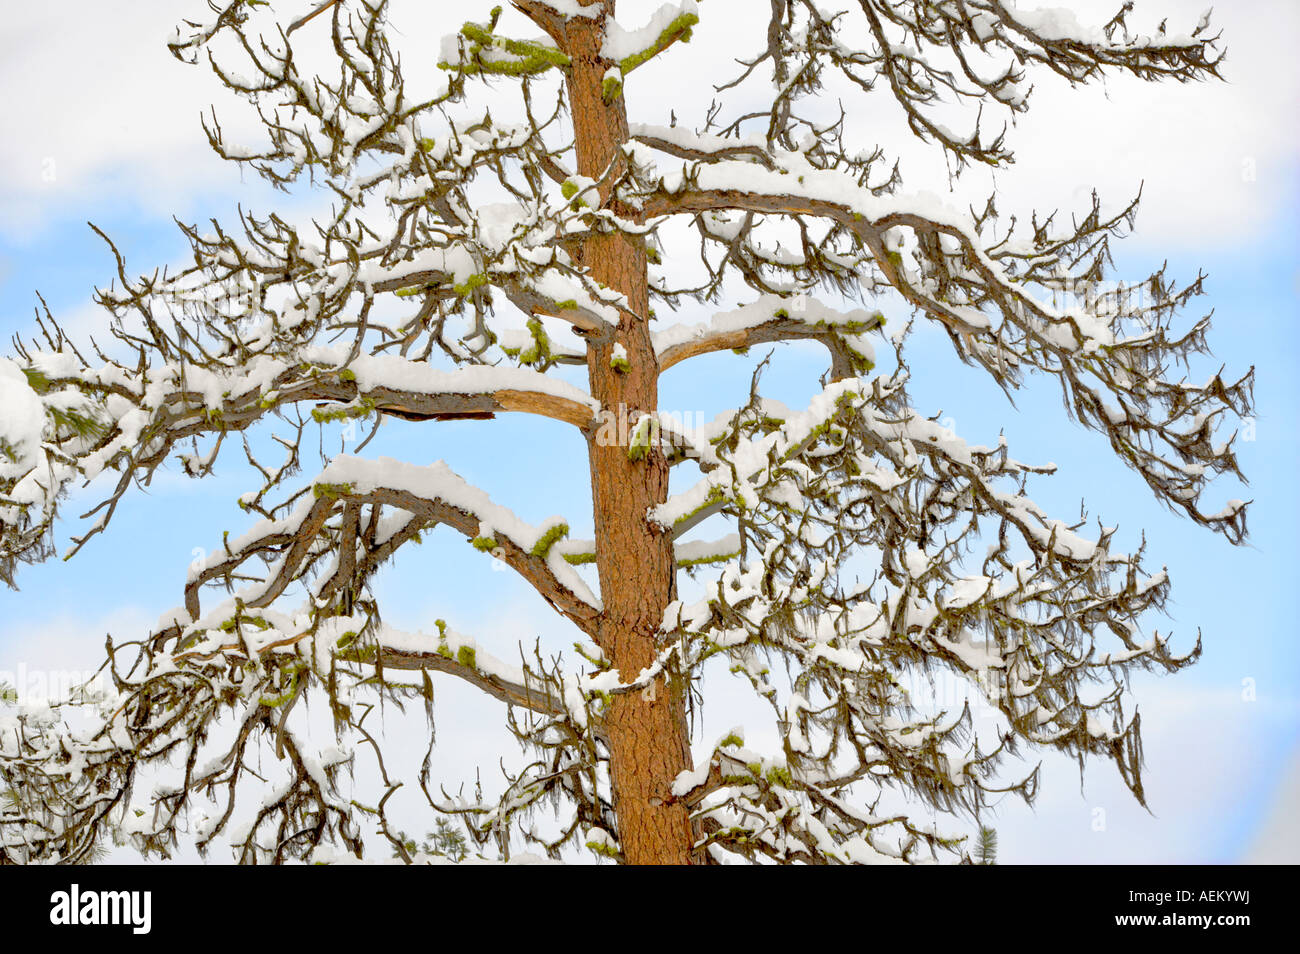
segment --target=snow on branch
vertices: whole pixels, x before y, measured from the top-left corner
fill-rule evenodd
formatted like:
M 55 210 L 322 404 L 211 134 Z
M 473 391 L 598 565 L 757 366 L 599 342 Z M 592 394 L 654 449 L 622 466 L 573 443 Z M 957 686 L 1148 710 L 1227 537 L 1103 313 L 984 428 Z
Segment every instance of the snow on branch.
M 960 211 L 931 193 L 903 189 L 899 166 L 849 141 L 845 112 L 802 103 L 835 82 L 896 101 L 912 131 L 962 165 L 1011 161 L 1003 132 L 983 132 L 984 116 L 1028 109 L 1031 67 L 1083 84 L 1113 72 L 1181 82 L 1216 75 L 1220 52 L 1205 17 L 1185 31 L 1131 26 L 1132 3 L 1099 24 L 1005 0 L 772 2 L 763 45 L 719 91 L 701 130 L 626 121 L 623 77 L 692 33 L 696 3 L 666 4 L 637 32 L 611 21 L 610 4 L 533 0 L 512 2 L 546 37 L 514 37 L 498 8 L 445 43 L 442 73 L 424 90 L 406 85 L 382 0 L 329 0 L 283 27 L 272 4 L 220 0 L 209 23 L 184 23 L 169 48 L 254 106 L 263 140 L 234 143 L 214 111 L 202 124 L 215 153 L 312 205 L 311 217 L 240 209 L 236 223 L 182 224 L 194 264 L 136 275 L 110 240 L 117 278 L 96 300 L 111 314 L 111 341 L 71 342 L 46 309 L 36 339 L 0 361 L 0 579 L 11 584 L 16 561 L 47 557 L 60 499 L 79 482 L 118 473 L 69 555 L 106 526 L 124 494 L 178 452 L 187 475 L 207 476 L 236 435 L 264 486 L 239 500 L 259 520 L 192 567 L 181 606 L 142 637 L 107 647 L 106 691 L 0 715 L 0 860 L 83 862 L 109 834 L 163 856 L 192 834 L 202 851 L 223 835 L 243 862 L 362 855 L 368 829 L 412 859 L 384 806 L 399 786 L 365 717 L 380 702 L 432 704 L 432 672 L 457 678 L 506 703 L 508 725 L 529 755 L 499 795 L 432 792 L 429 754 L 418 782 L 431 810 L 460 816 L 476 845 L 508 857 L 518 837 L 555 857 L 569 845 L 622 860 L 613 742 L 649 692 L 670 691 L 683 727 L 700 674 L 721 665 L 768 705 L 779 744 L 766 754 L 733 730 L 686 772 L 675 754 L 646 813 L 674 812 L 698 859 L 825 863 L 908 862 L 964 853 L 963 840 L 887 807 L 897 793 L 930 809 L 978 817 L 1002 791 L 1033 800 L 1037 772 L 1000 778 L 1020 743 L 1111 761 L 1141 802 L 1141 727 L 1124 690 L 1134 670 L 1178 671 L 1197 657 L 1148 625 L 1169 594 L 1169 576 L 1112 547 L 1117 528 L 1054 517 L 1029 496 L 1029 484 L 1054 471 L 962 439 L 916 409 L 907 393 L 906 320 L 890 333 L 896 370 L 876 372 L 873 339 L 896 301 L 938 324 L 962 361 L 982 368 L 1010 397 L 1030 373 L 1053 376 L 1072 415 L 1101 434 L 1162 502 L 1241 542 L 1246 504 L 1202 505 L 1211 480 L 1238 472 L 1230 420 L 1251 413 L 1252 375 L 1189 377 L 1188 360 L 1207 350 L 1208 317 L 1182 325 L 1179 312 L 1203 291 L 1203 275 L 1180 287 L 1163 274 L 1096 294 L 1137 205 L 1104 215 L 1098 197 L 1074 219 L 1000 223 L 995 203 Z M 570 540 L 564 519 L 530 525 L 440 464 L 428 466 L 339 455 L 307 484 L 280 491 L 301 469 L 303 429 L 338 421 L 479 419 L 511 410 L 578 426 L 598 468 L 646 479 L 623 518 L 663 572 L 623 578 L 637 603 L 609 613 L 576 568 L 616 542 Z M 403 633 L 384 624 L 369 584 L 388 558 L 439 525 L 518 572 L 585 637 L 571 657 L 499 658 L 439 620 L 436 633 Z M 757 372 L 746 405 L 688 433 L 655 405 L 657 374 L 694 355 L 800 338 L 821 341 L 831 354 L 829 382 L 802 412 L 761 397 Z M 636 408 L 626 452 L 610 453 L 596 427 L 612 412 L 592 398 L 626 393 Z M 344 780 L 372 749 L 381 797 L 366 804 Z M 612 139 L 593 163 L 571 120 L 595 115 Z M 471 81 L 502 78 L 518 109 L 470 100 Z M 336 731 L 322 740 L 297 702 L 323 694 Z M 681 223 L 702 276 L 664 261 Z M 638 312 L 646 300 L 671 313 L 687 299 L 709 305 L 706 322 Z M 910 676 L 957 680 L 957 698 L 923 699 Z M 644 553 L 601 552 L 601 572 L 636 574 Z M 266 787 L 239 823 L 234 796 L 250 772 Z M 702 476 L 670 497 L 667 466 L 691 460 Z M 972 128 L 952 130 L 938 117 L 953 102 L 978 108 Z M 245 434 L 265 422 L 284 459 L 270 462 Z M 590 392 L 548 375 L 561 363 L 587 369 Z M 687 535 L 715 515 L 734 530 L 712 541 Z M 608 481 L 596 504 L 614 513 L 627 484 Z M 298 46 L 315 40 L 334 55 L 320 72 Z M 704 586 L 686 599 L 676 587 L 675 566 Z M 553 831 L 533 828 L 538 808 L 555 808 Z M 740 283 L 749 304 L 717 307 Z
M 918 793 L 938 810 L 978 812 L 988 794 L 1012 789 L 1032 799 L 1035 775 L 1000 788 L 994 775 L 1001 756 L 1022 741 L 1111 759 L 1139 800 L 1143 799 L 1139 721 L 1123 711 L 1124 673 L 1133 667 L 1177 670 L 1198 657 L 1200 644 L 1182 657 L 1169 652 L 1167 636 L 1142 634 L 1138 618 L 1163 604 L 1170 583 L 1164 571 L 1147 576 L 1137 555 L 1116 554 L 1109 546 L 1114 527 L 1083 537 L 1079 524 L 1052 519 L 1023 492 L 1025 477 L 1052 469 L 1027 466 L 1008 456 L 1005 441 L 992 448 L 971 445 L 906 406 L 902 377 L 832 384 L 807 411 L 778 421 L 756 404 L 741 410 L 711 444 L 717 459 L 703 482 L 660 509 L 658 520 L 682 525 L 705 503 L 738 522 L 742 550 L 709 585 L 703 600 L 670 605 L 662 627 L 685 673 L 721 657 L 771 705 L 782 740 L 782 754 L 766 760 L 721 749 L 678 789 L 711 825 L 718 850 L 785 860 L 814 857 L 851 862 L 868 850 L 913 861 L 919 848 L 954 848 L 938 833 L 861 814 L 851 793 L 869 783 Z M 989 747 L 972 738 L 970 702 L 927 715 L 915 709 L 898 676 L 915 667 L 948 672 L 1002 718 Z M 879 554 L 865 582 L 844 582 L 852 553 Z M 768 819 L 757 842 L 741 818 Z M 772 655 L 782 659 L 792 675 L 778 679 Z
M 112 688 L 90 708 L 56 701 L 53 710 L 22 709 L 7 716 L 0 738 L 0 781 L 23 796 L 0 807 L 0 850 L 11 861 L 53 858 L 74 863 L 92 857 L 99 826 L 111 825 L 117 839 L 164 859 L 174 850 L 182 827 L 204 853 L 219 835 L 229 838 L 240 861 L 264 863 L 307 858 L 333 844 L 361 857 L 363 819 L 377 822 L 380 833 L 396 846 L 400 841 L 389 827 L 383 804 L 401 783 L 389 777 L 381 755 L 377 765 L 385 795 L 375 806 L 351 799 L 341 776 L 352 771 L 358 754 L 350 744 L 376 741 L 362 724 L 372 705 L 359 698 L 385 669 L 422 672 L 416 684 L 389 677 L 382 689 L 398 706 L 405 699 L 421 700 L 432 719 L 430 670 L 454 676 L 509 704 L 539 714 L 550 724 L 572 724 L 573 692 L 542 664 L 507 664 L 438 620 L 438 634 L 405 633 L 380 623 L 373 604 L 358 604 L 353 613 L 323 613 L 311 605 L 292 613 L 253 609 L 234 599 L 219 625 L 165 620 L 144 642 L 108 646 Z M 315 685 L 327 691 L 339 739 L 320 745 L 296 702 Z M 248 772 L 273 783 L 247 823 L 234 823 L 237 787 Z M 150 772 L 180 753 L 185 770 L 181 784 L 145 785 Z M 211 733 L 206 730 L 219 710 L 234 711 L 234 733 Z M 276 758 L 253 761 L 259 740 L 273 744 Z M 151 647 L 130 666 L 119 665 L 132 646 Z M 586 734 L 592 747 L 602 735 L 598 723 Z M 76 715 L 77 730 L 62 720 Z M 19 804 L 30 797 L 39 809 Z
M 655 56 L 677 40 L 689 41 L 691 28 L 699 22 L 699 8 L 695 0 L 684 0 L 682 4 L 665 3 L 655 12 L 647 23 L 638 29 L 629 31 L 614 21 L 607 21 L 604 43 L 602 49 L 603 55 L 619 64 L 624 75 Z
M 453 473 L 442 461 L 422 467 L 383 457 L 375 462 L 340 454 L 312 482 L 310 498 L 304 497 L 286 518 L 263 521 L 192 568 L 186 590 L 186 610 L 192 620 L 200 619 L 199 588 L 213 580 L 229 582 L 250 557 L 266 554 L 275 557 L 266 578 L 240 591 L 239 599 L 255 609 L 271 604 L 307 567 L 332 553 L 332 566 L 322 572 L 314 590 L 318 600 L 336 599 L 341 593 L 357 594 L 367 579 L 395 549 L 423 529 L 441 524 L 457 530 L 478 549 L 492 553 L 523 576 L 555 609 L 589 632 L 601 605 L 585 583 L 551 546 L 567 532 L 567 524 L 557 518 L 534 528 Z M 396 522 L 381 516 L 384 507 L 404 513 Z M 370 517 L 363 527 L 359 513 L 369 506 Z
M 439 63 L 440 69 L 453 70 L 464 75 L 501 75 L 517 77 L 529 77 L 538 75 L 551 69 L 568 67 L 570 57 L 546 40 L 518 40 L 495 33 L 501 8 L 496 6 L 487 25 L 468 22 L 462 26 L 459 35 L 445 38 Z
M 9 581 L 14 560 L 37 559 L 49 554 L 45 544 L 61 495 L 76 482 L 92 480 L 109 468 L 121 475 L 112 493 L 91 514 L 103 510 L 102 518 L 74 540 L 73 553 L 104 528 L 133 480 L 148 481 L 165 459 L 187 439 L 214 438 L 212 450 L 184 458 L 193 475 L 208 473 L 226 436 L 244 431 L 273 413 L 296 404 L 313 402 L 312 418 L 319 422 L 387 414 L 413 421 L 489 417 L 498 412 L 527 412 L 590 428 L 598 408 L 590 397 L 574 386 L 526 368 L 465 367 L 442 371 L 397 355 L 354 355 L 344 346 L 306 346 L 289 359 L 267 357 L 213 361 L 206 367 L 170 361 L 143 374 L 113 362 L 97 370 L 83 366 L 74 351 L 28 351 L 22 365 L 3 359 L 6 415 L 0 438 L 5 439 L 4 471 L 0 472 L 0 527 L 3 531 L 0 570 Z M 279 479 L 263 467 L 268 483 L 256 496 L 263 497 Z
M 874 350 L 867 335 L 882 326 L 883 317 L 879 312 L 871 313 L 860 309 L 844 313 L 801 295 L 789 298 L 767 295 L 752 303 L 731 311 L 715 314 L 708 323 L 691 325 L 677 324 L 654 333 L 654 343 L 662 371 L 692 356 L 724 350 L 744 349 L 760 343 L 814 338 L 825 343 L 832 356 L 831 379 L 836 380 L 872 370 L 874 366 Z
M 1202 290 L 1202 278 L 1181 289 L 1169 284 L 1161 271 L 1136 286 L 1061 307 L 1053 297 L 1101 277 L 1109 256 L 1107 239 L 1131 219 L 1133 207 L 1107 220 L 1097 205 L 1070 230 L 1058 231 L 1052 218 L 1034 222 L 1031 236 L 1018 239 L 1009 234 L 989 243 L 982 236 L 994 218 L 992 204 L 977 217 L 960 214 L 932 195 L 877 194 L 846 170 L 820 167 L 803 154 L 772 150 L 767 165 L 746 159 L 687 161 L 678 172 L 659 172 L 644 145 L 628 146 L 644 177 L 637 196 L 647 216 L 700 215 L 718 210 L 830 221 L 823 244 L 862 275 L 865 288 L 890 289 L 947 330 L 961 359 L 984 368 L 1005 390 L 1017 386 L 1027 370 L 1056 376 L 1069 408 L 1082 423 L 1105 434 L 1119 457 L 1136 470 L 1162 501 L 1239 542 L 1244 536 L 1245 503 L 1236 500 L 1214 513 L 1197 505 L 1210 475 L 1240 473 L 1231 440 L 1213 440 L 1219 423 L 1251 414 L 1253 371 L 1232 382 L 1215 373 L 1201 385 L 1173 375 L 1190 354 L 1205 350 L 1208 317 L 1179 332 L 1172 324 L 1178 310 Z M 1126 305 L 1130 298 L 1144 302 L 1138 309 Z
M 763 48 L 740 61 L 744 70 L 722 88 L 740 87 L 751 95 L 766 95 L 771 104 L 757 115 L 767 120 L 766 141 L 792 147 L 804 122 L 796 113 L 800 102 L 839 80 L 864 93 L 888 92 L 901 109 L 911 132 L 924 141 L 936 143 L 961 166 L 971 161 L 1000 167 L 1014 159 L 1005 141 L 1006 126 L 989 136 L 980 128 L 985 106 L 1004 108 L 1010 116 L 1028 110 L 1032 87 L 1026 67 L 1043 67 L 1075 84 L 1095 81 L 1110 72 L 1124 72 L 1147 81 L 1170 80 L 1185 82 L 1217 75 L 1222 54 L 1206 13 L 1185 32 L 1169 31 L 1166 20 L 1141 31 L 1128 23 L 1135 4 L 1125 1 L 1113 18 L 1093 25 L 1083 25 L 1073 10 L 1057 7 L 1024 10 L 1017 0 L 967 0 L 961 3 L 936 3 L 923 0 L 865 0 L 855 5 L 792 0 L 773 5 Z M 953 131 L 941 118 L 953 103 L 970 106 L 976 117 L 969 132 Z M 770 71 L 775 94 L 743 85 L 761 69 Z

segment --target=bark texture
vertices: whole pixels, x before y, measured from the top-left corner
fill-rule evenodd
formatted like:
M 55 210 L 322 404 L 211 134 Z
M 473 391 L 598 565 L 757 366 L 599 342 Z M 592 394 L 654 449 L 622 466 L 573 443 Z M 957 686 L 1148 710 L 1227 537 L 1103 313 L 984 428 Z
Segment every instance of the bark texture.
M 656 636 L 666 607 L 675 594 L 672 536 L 650 523 L 647 510 L 667 499 L 669 472 L 665 457 L 657 446 L 639 460 L 629 460 L 628 448 L 590 434 L 589 451 L 599 578 L 604 611 L 598 628 L 598 642 L 625 682 L 632 680 L 657 656 Z M 687 806 L 671 799 L 670 785 L 677 775 L 691 766 L 684 693 L 661 678 L 646 691 L 615 695 L 607 719 L 613 797 L 624 860 L 631 864 L 689 864 L 693 840 Z M 656 411 L 658 367 L 650 336 L 646 251 L 643 239 L 609 232 L 591 236 L 580 252 L 594 279 L 626 296 L 628 305 L 613 340 L 593 341 L 587 355 L 591 392 L 605 409 L 634 418 L 637 412 Z M 623 97 L 604 102 L 601 83 L 612 62 L 599 55 L 603 25 L 597 20 L 569 19 L 561 42 L 572 63 L 567 82 L 576 142 L 578 174 L 598 180 L 606 178 L 612 164 L 622 161 L 629 130 Z M 616 370 L 610 363 L 615 341 L 626 349 L 628 369 Z M 613 16 L 615 0 L 605 0 L 605 15 Z M 609 202 L 610 187 L 606 181 L 601 190 L 602 201 Z M 617 213 L 631 217 L 630 211 L 614 206 Z

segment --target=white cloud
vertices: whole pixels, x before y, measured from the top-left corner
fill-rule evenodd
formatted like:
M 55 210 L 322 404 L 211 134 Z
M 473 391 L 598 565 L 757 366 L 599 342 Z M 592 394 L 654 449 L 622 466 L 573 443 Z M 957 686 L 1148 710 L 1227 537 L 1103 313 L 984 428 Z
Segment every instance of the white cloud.
M 1000 832 L 1000 861 L 1023 864 L 1188 864 L 1233 861 L 1244 846 L 1241 831 L 1248 826 L 1249 794 L 1269 765 L 1276 731 L 1296 720 L 1295 700 L 1244 702 L 1238 689 L 1175 688 L 1148 682 L 1133 691 L 1141 711 L 1146 762 L 1144 776 L 1149 812 L 1141 807 L 1123 785 L 1114 767 L 1090 760 L 1081 787 L 1076 764 L 1057 756 L 1045 757 L 1040 795 L 1032 811 L 1009 799 L 991 822 Z M 1034 750 L 1027 756 L 1034 761 L 1043 754 Z
M 146 0 L 130 4 L 79 4 L 74 16 L 68 8 L 26 3 L 6 10 L 6 28 L 0 54 L 0 82 L 9 93 L 0 106 L 0 122 L 9 133 L 0 161 L 0 229 L 11 242 L 88 202 L 118 202 L 166 215 L 185 202 L 185 195 L 197 186 L 232 176 L 208 149 L 198 123 L 199 112 L 211 99 L 215 86 L 202 69 L 187 69 L 173 59 L 163 41 L 181 10 L 169 0 Z
M 116 641 L 137 637 L 152 627 L 157 614 L 150 614 L 138 606 L 124 605 L 93 614 L 81 614 L 65 606 L 47 615 L 15 618 L 17 613 L 7 613 L 4 630 L 0 632 L 0 669 L 11 669 L 23 663 L 29 670 L 96 667 L 103 659 L 106 634 L 112 633 Z
M 1220 249 L 1226 243 L 1238 244 L 1279 223 L 1285 199 L 1293 200 L 1300 145 L 1292 120 L 1300 90 L 1300 73 L 1287 67 L 1292 58 L 1288 39 L 1300 28 L 1300 7 L 1285 0 L 1217 5 L 1213 21 L 1222 30 L 1227 56 L 1222 67 L 1224 82 L 1147 84 L 1130 78 L 1113 79 L 1105 85 L 1072 90 L 1059 81 L 1041 84 L 1022 127 L 1011 133 L 1019 158 L 1004 187 L 1046 208 L 1076 209 L 1094 185 L 1111 204 L 1123 203 L 1143 187 L 1143 200 L 1137 224 L 1138 242 Z M 1171 29 L 1194 22 L 1206 5 L 1200 0 L 1161 0 L 1138 5 L 1136 17 L 1169 16 Z M 1116 5 L 1108 0 L 1086 5 L 1110 15 Z
M 1224 83 L 1150 85 L 1119 77 L 1104 87 L 1071 90 L 1043 75 L 1029 114 L 1009 136 L 1019 162 L 999 183 L 1009 205 L 1031 200 L 1042 207 L 1077 208 L 1093 185 L 1113 202 L 1126 200 L 1145 179 L 1145 204 L 1139 228 L 1144 241 L 1207 244 L 1242 241 L 1269 225 L 1295 173 L 1298 141 L 1291 120 L 1300 87 L 1300 74 L 1287 68 L 1290 38 L 1300 26 L 1300 9 L 1288 0 L 1262 0 L 1225 6 L 1214 11 L 1229 51 Z M 197 189 L 238 190 L 240 174 L 211 154 L 198 125 L 199 112 L 215 101 L 224 124 L 238 135 L 252 127 L 205 67 L 186 67 L 171 57 L 163 41 L 180 19 L 206 15 L 203 3 L 141 0 L 131 4 L 82 4 L 74 17 L 63 7 L 26 3 L 6 12 L 6 34 L 0 42 L 0 82 L 13 93 L 0 102 L 0 125 L 23 134 L 9 136 L 0 155 L 0 231 L 16 242 L 25 232 L 71 214 L 80 222 L 86 203 L 117 202 L 164 216 L 186 211 Z M 715 3 L 705 8 L 695 44 L 674 51 L 628 87 L 633 110 L 648 121 L 664 121 L 671 106 L 685 119 L 702 112 L 710 95 L 702 73 L 725 56 L 699 60 L 705 47 L 762 32 L 752 2 Z M 413 83 L 433 82 L 436 44 L 424 38 L 453 31 L 467 12 L 410 0 L 393 0 L 394 39 Z M 907 138 L 895 108 L 876 95 L 864 110 L 860 100 L 847 102 L 857 128 L 884 129 L 887 148 Z M 1148 26 L 1159 10 L 1176 29 L 1196 21 L 1204 0 L 1162 0 L 1141 5 L 1134 21 Z M 942 165 L 931 149 L 925 159 L 911 162 L 910 187 L 943 188 Z M 1075 6 L 1094 18 L 1113 14 L 1112 0 L 1087 0 Z M 619 11 L 628 23 L 638 22 L 648 5 L 623 3 Z M 987 177 L 975 176 L 971 185 L 986 189 Z M 305 29 L 295 40 L 317 40 Z M 699 68 L 680 68 L 689 59 Z
M 1254 864 L 1300 864 L 1300 820 L 1297 816 L 1297 807 L 1300 803 L 1300 746 L 1289 759 L 1289 766 L 1281 782 L 1272 794 L 1271 809 L 1261 825 L 1249 849 L 1243 856 L 1243 861 Z

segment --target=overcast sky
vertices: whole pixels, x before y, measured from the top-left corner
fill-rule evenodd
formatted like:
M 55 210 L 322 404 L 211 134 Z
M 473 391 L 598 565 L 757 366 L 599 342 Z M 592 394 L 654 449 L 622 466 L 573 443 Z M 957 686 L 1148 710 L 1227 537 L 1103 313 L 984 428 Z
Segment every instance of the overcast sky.
M 1003 202 L 1013 208 L 1080 209 L 1094 187 L 1114 207 L 1144 189 L 1137 233 L 1116 248 L 1117 276 L 1132 280 L 1167 259 L 1177 276 L 1210 272 L 1206 307 L 1216 311 L 1215 354 L 1232 371 L 1258 366 L 1259 419 L 1242 455 L 1251 488 L 1224 486 L 1220 496 L 1254 498 L 1253 547 L 1236 550 L 1155 506 L 1138 479 L 1110 461 L 1104 443 L 1068 424 L 1050 388 L 1037 387 L 1012 410 L 995 390 L 960 369 L 939 336 L 915 343 L 916 402 L 927 414 L 943 410 L 962 437 L 987 440 L 1004 428 L 1021 458 L 1059 463 L 1063 472 L 1043 495 L 1063 517 L 1077 512 L 1081 496 L 1133 545 L 1145 528 L 1154 565 L 1168 564 L 1174 583 L 1173 620 L 1152 621 L 1190 641 L 1202 629 L 1206 653 L 1199 665 L 1171 679 L 1135 682 L 1145 731 L 1152 813 L 1140 810 L 1105 766 L 1090 770 L 1082 787 L 1073 764 L 1048 760 L 1036 811 L 1006 804 L 997 820 L 1006 862 L 1300 860 L 1294 806 L 1300 798 L 1300 656 L 1294 619 L 1296 502 L 1300 271 L 1296 228 L 1300 179 L 1300 79 L 1293 53 L 1300 8 L 1293 0 L 1237 0 L 1214 13 L 1228 51 L 1223 82 L 1151 86 L 1121 79 L 1078 91 L 1043 76 L 1030 111 L 1008 135 L 1018 163 L 995 181 Z M 252 132 L 206 71 L 177 63 L 163 45 L 180 17 L 204 17 L 203 0 L 79 0 L 71 3 L 10 5 L 0 29 L 0 289 L 0 333 L 28 332 L 37 289 L 78 332 L 104 326 L 89 293 L 112 278 L 111 260 L 84 224 L 90 219 L 120 240 L 136 272 L 184 259 L 185 246 L 170 219 L 230 218 L 235 202 L 263 210 L 276 201 L 259 182 L 211 156 L 197 119 L 215 101 L 229 131 Z M 187 562 L 243 520 L 230 504 L 247 486 L 228 474 L 198 486 L 172 474 L 124 506 L 111 531 L 71 562 L 29 568 L 19 579 L 22 591 L 0 593 L 0 669 L 93 666 L 105 632 L 136 633 L 177 603 Z M 413 447 L 447 461 L 529 519 L 583 509 L 581 443 L 560 428 L 495 420 L 490 440 L 476 423 L 447 426 L 428 447 L 400 427 L 367 452 L 396 454 Z M 424 563 L 398 564 L 382 583 L 389 621 L 417 630 L 441 616 L 483 640 L 564 636 L 530 592 L 508 576 L 464 568 L 461 548 L 424 548 Z M 701 115 L 707 51 L 729 42 L 765 3 L 707 0 L 694 41 L 648 68 L 627 90 L 633 118 L 650 123 Z M 493 726 L 497 711 L 457 688 L 440 686 L 440 754 L 452 776 L 478 761 L 490 772 L 506 736 Z M 412 76 L 432 76 L 439 36 L 494 4 L 393 0 L 393 21 L 403 34 Z M 743 399 L 752 367 L 729 355 L 664 378 L 665 406 L 712 412 Z M 913 147 L 887 103 L 852 107 L 849 120 L 903 156 L 906 186 L 943 191 L 943 162 L 931 149 Z M 770 382 L 792 402 L 813 392 L 820 356 L 791 348 Z M 1136 24 L 1168 16 L 1173 30 L 1193 26 L 1205 0 L 1138 0 Z M 705 735 L 725 731 L 738 718 L 717 710 L 705 713 Z M 527 480 L 496 451 L 503 437 L 529 466 Z M 657 4 L 624 3 L 624 21 L 635 26 Z M 1120 4 L 1077 2 L 1085 19 Z M 977 192 L 995 183 L 977 172 L 964 185 Z M 290 19 L 309 3 L 274 0 Z

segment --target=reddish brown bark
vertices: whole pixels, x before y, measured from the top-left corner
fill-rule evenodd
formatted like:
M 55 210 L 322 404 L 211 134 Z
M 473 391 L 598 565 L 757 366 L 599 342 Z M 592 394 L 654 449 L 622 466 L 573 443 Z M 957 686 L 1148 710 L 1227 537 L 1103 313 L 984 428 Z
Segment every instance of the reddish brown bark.
M 598 642 L 625 682 L 633 679 L 656 658 L 656 634 L 675 589 L 672 537 L 647 520 L 648 508 L 667 500 L 668 465 L 658 447 L 639 460 L 629 460 L 628 449 L 617 441 L 602 441 L 591 435 L 589 449 L 599 579 L 604 610 L 599 623 Z M 691 766 L 684 698 L 679 688 L 670 689 L 661 677 L 649 691 L 615 695 L 606 718 L 613 794 L 623 858 L 630 864 L 689 864 L 693 840 L 688 809 L 670 798 L 672 779 Z M 591 391 L 605 409 L 630 415 L 657 410 L 658 367 L 650 336 L 646 248 L 640 237 L 614 233 L 590 236 L 580 252 L 596 281 L 627 296 L 627 305 L 613 341 L 592 342 L 587 358 Z M 600 181 L 612 162 L 619 162 L 629 133 L 624 102 L 620 96 L 607 104 L 602 97 L 602 79 L 613 63 L 600 55 L 601 22 L 573 17 L 557 38 L 573 61 L 567 79 L 579 174 Z M 617 370 L 609 364 L 616 341 L 626 349 L 628 370 Z M 614 0 L 605 0 L 606 16 L 613 16 Z M 602 200 L 610 198 L 608 184 L 602 187 Z M 631 211 L 615 207 L 619 214 L 631 217 Z

